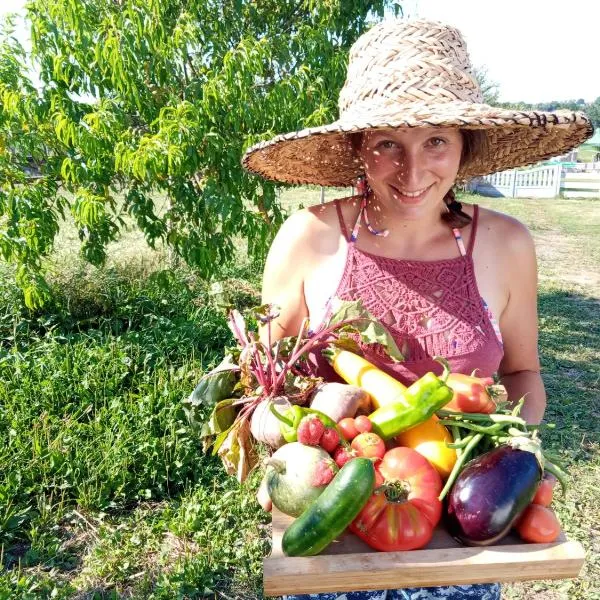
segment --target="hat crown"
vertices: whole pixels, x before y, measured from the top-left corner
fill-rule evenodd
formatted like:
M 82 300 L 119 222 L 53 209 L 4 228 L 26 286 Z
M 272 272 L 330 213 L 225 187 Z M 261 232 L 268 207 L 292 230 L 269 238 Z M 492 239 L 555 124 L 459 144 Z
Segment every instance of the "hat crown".
M 458 30 L 442 23 L 420 19 L 412 21 L 391 20 L 376 25 L 357 40 L 350 50 L 347 77 L 339 97 L 339 112 L 341 121 L 396 113 L 401 106 L 440 104 L 454 102 L 483 103 L 483 96 L 472 69 L 465 42 Z

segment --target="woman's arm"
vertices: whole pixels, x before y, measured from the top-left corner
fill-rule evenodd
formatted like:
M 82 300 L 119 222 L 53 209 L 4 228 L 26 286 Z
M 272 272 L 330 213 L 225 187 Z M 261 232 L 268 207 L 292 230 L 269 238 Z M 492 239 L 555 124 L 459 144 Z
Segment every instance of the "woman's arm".
M 509 401 L 514 403 L 525 395 L 525 402 L 520 415 L 529 423 L 537 424 L 542 420 L 546 405 L 546 395 L 540 372 L 538 349 L 537 284 L 537 265 L 534 244 L 529 231 L 521 224 L 512 220 L 507 225 L 508 230 L 503 238 L 509 242 L 503 246 L 502 263 L 507 283 L 508 301 L 499 321 L 504 343 L 504 356 L 499 369 L 502 384 L 506 386 Z
M 311 216 L 308 211 L 302 210 L 289 217 L 278 232 L 270 248 L 265 265 L 262 286 L 262 304 L 269 303 L 277 305 L 280 310 L 279 317 L 271 323 L 271 343 L 283 337 L 297 335 L 304 319 L 309 315 L 304 296 L 304 277 L 307 267 L 310 244 L 310 222 Z M 260 332 L 261 341 L 267 344 L 267 328 L 262 328 Z

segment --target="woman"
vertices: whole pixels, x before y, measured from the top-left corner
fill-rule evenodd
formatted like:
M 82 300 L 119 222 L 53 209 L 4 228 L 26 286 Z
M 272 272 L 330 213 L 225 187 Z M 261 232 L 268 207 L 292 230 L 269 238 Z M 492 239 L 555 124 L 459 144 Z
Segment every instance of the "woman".
M 512 402 L 527 394 L 521 415 L 531 423 L 541 422 L 546 402 L 537 349 L 536 262 L 532 238 L 524 225 L 502 213 L 457 203 L 451 190 L 456 181 L 530 163 L 565 152 L 591 135 L 592 128 L 586 116 L 574 113 L 522 113 L 485 106 L 459 31 L 441 24 L 421 20 L 410 22 L 394 21 L 377 25 L 359 39 L 351 50 L 347 80 L 340 96 L 340 119 L 331 125 L 282 136 L 249 149 L 243 160 L 247 168 L 269 178 L 296 183 L 359 186 L 360 195 L 299 211 L 285 222 L 274 241 L 264 270 L 263 301 L 278 304 L 282 310 L 274 328 L 275 338 L 296 334 L 305 316 L 314 332 L 327 319 L 333 298 L 361 299 L 372 314 L 386 324 L 406 359 L 400 363 L 390 362 L 383 352 L 364 347 L 366 357 L 407 384 L 438 366 L 431 358 L 439 353 L 448 359 L 454 371 L 469 373 L 478 368 L 481 376 L 499 375 Z M 346 598 L 500 598 L 498 584 L 348 593 Z M 332 380 L 332 370 L 317 356 L 317 373 Z

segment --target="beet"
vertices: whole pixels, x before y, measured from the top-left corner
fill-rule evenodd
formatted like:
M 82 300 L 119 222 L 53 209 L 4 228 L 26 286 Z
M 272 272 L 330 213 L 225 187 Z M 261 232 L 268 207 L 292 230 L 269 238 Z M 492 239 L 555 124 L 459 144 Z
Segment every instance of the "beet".
M 516 520 L 532 500 L 540 483 L 543 472 L 539 459 L 533 451 L 503 445 L 480 456 L 469 463 L 459 475 L 447 499 L 445 520 L 449 533 L 461 543 L 472 546 L 483 546 L 495 543 L 507 534 Z

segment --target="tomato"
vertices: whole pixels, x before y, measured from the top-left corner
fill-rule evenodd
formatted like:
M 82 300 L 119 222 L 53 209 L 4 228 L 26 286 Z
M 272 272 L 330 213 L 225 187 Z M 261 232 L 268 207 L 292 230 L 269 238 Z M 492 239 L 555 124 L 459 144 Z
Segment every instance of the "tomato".
M 351 443 L 351 447 L 356 451 L 358 457 L 374 458 L 381 459 L 385 455 L 386 451 L 385 443 L 380 436 L 371 432 L 364 432 L 355 437 Z
M 410 448 L 398 447 L 387 451 L 382 460 L 376 465 L 377 483 L 383 478 L 384 483 L 379 485 L 361 512 L 351 525 L 350 530 L 372 547 L 381 551 L 400 551 L 416 549 L 425 546 L 431 539 L 434 530 L 441 517 L 442 505 L 438 498 L 442 488 L 442 481 L 437 471 L 422 455 Z
M 532 503 L 547 507 L 551 504 L 553 497 L 553 490 L 556 483 L 556 478 L 552 474 L 545 472 L 544 476 L 540 484 L 532 501 Z
M 522 539 L 529 542 L 538 543 L 549 543 L 555 541 L 559 536 L 561 529 L 560 524 L 555 514 L 550 508 L 537 504 L 530 504 L 525 510 L 523 514 L 520 518 L 516 526 L 517 531 Z
M 340 468 L 350 460 L 357 456 L 356 452 L 353 450 L 340 445 L 335 449 L 333 454 L 333 458 L 338 467 Z
M 338 424 L 338 427 L 341 433 L 346 440 L 349 441 L 353 440 L 359 433 L 358 429 L 356 428 L 355 419 L 351 417 L 347 417 L 340 420 Z
M 361 433 L 366 432 L 370 432 L 372 429 L 372 423 L 366 415 L 360 415 L 355 418 L 355 426 L 357 430 Z

